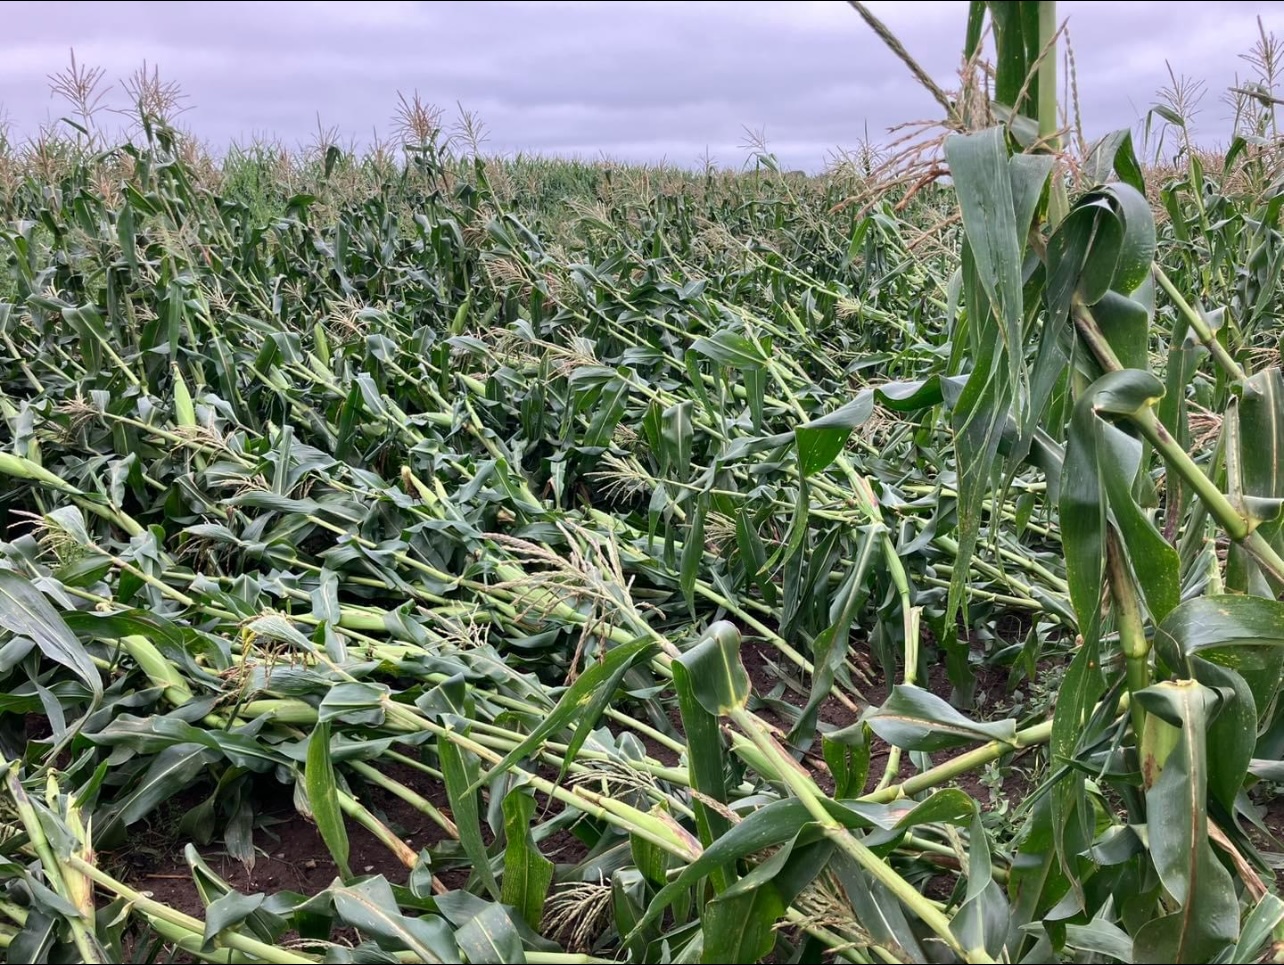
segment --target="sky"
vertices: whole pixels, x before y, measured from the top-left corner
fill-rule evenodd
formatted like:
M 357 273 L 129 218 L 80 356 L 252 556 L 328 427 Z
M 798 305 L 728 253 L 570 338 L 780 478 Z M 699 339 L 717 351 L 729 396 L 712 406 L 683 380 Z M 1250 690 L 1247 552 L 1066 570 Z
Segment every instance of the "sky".
M 0 41 L 0 111 L 14 136 L 25 137 L 68 113 L 64 103 L 50 95 L 48 76 L 66 66 L 72 47 L 80 63 L 103 68 L 108 104 L 123 105 L 122 80 L 146 61 L 187 95 L 182 124 L 213 147 L 265 138 L 300 147 L 314 138 L 319 124 L 359 143 L 392 132 L 399 91 L 444 108 L 448 124 L 460 105 L 484 121 L 489 153 L 531 152 L 694 165 L 707 156 L 723 166 L 739 166 L 750 156 L 745 130 L 762 133 L 784 167 L 817 170 L 839 149 L 856 147 L 865 136 L 885 142 L 889 127 L 907 120 L 939 117 L 940 109 L 843 0 L 786 0 L 782 2 L 356 2 L 5 3 Z M 1220 94 L 1252 68 L 1240 58 L 1258 39 L 1257 19 L 1284 37 L 1284 2 L 1171 3 L 1061 1 L 1057 17 L 1068 20 L 1086 132 L 1091 136 L 1139 123 L 1169 80 L 1166 63 L 1208 88 L 1196 125 L 1201 142 L 1213 144 L 1229 141 L 1229 112 Z M 943 87 L 954 87 L 960 60 L 967 5 L 966 1 L 868 3 Z

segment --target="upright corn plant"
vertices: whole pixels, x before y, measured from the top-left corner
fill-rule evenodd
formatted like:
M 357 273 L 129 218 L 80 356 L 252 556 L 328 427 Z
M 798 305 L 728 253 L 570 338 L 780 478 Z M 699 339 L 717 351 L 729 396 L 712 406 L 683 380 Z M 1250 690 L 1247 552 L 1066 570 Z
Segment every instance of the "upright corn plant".
M 966 377 L 956 397 L 945 402 L 958 448 L 960 556 L 966 560 L 984 531 L 982 505 L 1028 467 L 1037 467 L 1058 497 L 1069 593 L 1078 625 L 1077 648 L 1058 694 L 1051 732 L 1053 771 L 1027 821 L 1008 888 L 1020 925 L 1008 934 L 1006 953 L 1016 960 L 1043 961 L 1074 948 L 1125 961 L 1243 961 L 1284 917 L 1284 905 L 1261 881 L 1267 870 L 1246 832 L 1256 815 L 1243 790 L 1255 775 L 1277 773 L 1276 754 L 1284 615 L 1280 526 L 1284 409 L 1279 362 L 1254 370 L 1255 355 L 1234 353 L 1224 312 L 1202 312 L 1156 263 L 1157 226 L 1128 134 L 1107 138 L 1083 165 L 1107 178 L 1063 207 L 1064 178 L 1056 166 L 1055 8 L 1044 3 L 973 3 L 968 32 L 969 53 L 980 43 L 987 9 L 996 50 L 995 95 L 1005 126 L 951 136 L 944 145 L 964 224 L 961 304 L 953 334 L 952 373 Z M 1193 381 L 1206 378 L 1223 387 L 1216 456 L 1203 466 L 1186 451 Z M 951 585 L 948 615 L 964 602 L 960 578 Z M 1164 301 L 1171 326 L 1156 324 Z

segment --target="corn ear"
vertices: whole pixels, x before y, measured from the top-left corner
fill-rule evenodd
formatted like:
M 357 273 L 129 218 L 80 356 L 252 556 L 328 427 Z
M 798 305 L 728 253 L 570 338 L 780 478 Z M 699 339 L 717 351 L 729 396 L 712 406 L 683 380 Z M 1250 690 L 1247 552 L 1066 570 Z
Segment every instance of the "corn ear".
M 172 364 L 172 371 L 175 413 L 177 424 L 182 427 L 193 428 L 197 426 L 195 410 L 191 394 L 177 364 Z
M 1147 790 L 1153 788 L 1162 772 L 1167 760 L 1180 741 L 1182 731 L 1153 713 L 1146 715 L 1141 739 L 1140 752 L 1143 781 Z
M 0 452 L 0 473 L 11 477 L 39 483 L 66 494 L 80 495 L 80 491 L 41 466 L 37 461 L 5 452 Z
M 160 651 L 150 640 L 140 635 L 131 635 L 121 639 L 121 645 L 154 685 L 162 687 L 165 698 L 175 707 L 180 707 L 189 702 L 194 696 L 188 684 L 173 663 L 164 657 Z

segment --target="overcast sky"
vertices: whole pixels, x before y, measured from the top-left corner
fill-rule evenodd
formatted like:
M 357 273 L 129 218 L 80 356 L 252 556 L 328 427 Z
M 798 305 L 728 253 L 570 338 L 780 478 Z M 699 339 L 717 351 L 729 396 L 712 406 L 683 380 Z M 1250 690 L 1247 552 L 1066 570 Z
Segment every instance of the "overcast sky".
M 268 135 L 294 146 L 309 141 L 320 121 L 358 139 L 389 132 L 399 90 L 453 110 L 457 102 L 480 115 L 489 132 L 488 149 L 693 163 L 707 151 L 722 165 L 738 165 L 746 159 L 744 129 L 765 130 L 769 146 L 787 167 L 819 168 L 835 147 L 854 146 L 867 129 L 876 139 L 898 121 L 939 116 L 939 110 L 843 0 L 808 2 L 377 2 L 5 3 L 0 38 L 0 101 L 13 133 L 24 136 L 67 112 L 51 95 L 47 75 L 63 67 L 73 46 L 80 62 L 103 67 L 114 87 L 108 98 L 120 104 L 120 80 L 146 60 L 189 95 L 185 125 L 214 146 Z M 1255 43 L 1259 14 L 1268 29 L 1284 34 L 1284 3 L 1063 2 L 1057 14 L 1069 20 L 1085 123 L 1090 135 L 1139 122 L 1168 78 L 1164 61 L 1208 85 L 1199 127 L 1206 143 L 1226 142 L 1228 111 L 1219 97 L 1236 75 L 1251 71 L 1239 57 Z M 967 2 L 870 2 L 942 86 L 953 87 L 961 52 Z

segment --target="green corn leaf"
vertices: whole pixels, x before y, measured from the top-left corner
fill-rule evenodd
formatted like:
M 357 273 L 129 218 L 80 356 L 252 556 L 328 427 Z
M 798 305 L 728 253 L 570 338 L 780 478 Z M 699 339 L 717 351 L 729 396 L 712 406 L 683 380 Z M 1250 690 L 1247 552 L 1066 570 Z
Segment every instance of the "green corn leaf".
M 835 783 L 834 796 L 840 798 L 852 797 L 863 790 L 868 779 L 872 749 L 864 728 L 853 732 L 859 736 L 855 739 L 848 735 L 840 741 L 833 735 L 822 736 L 822 754 Z
M 493 963 L 497 965 L 520 964 L 527 961 L 520 936 L 503 906 L 490 904 L 470 917 L 457 929 L 454 938 L 469 963 Z
M 1218 698 L 1214 692 L 1193 681 L 1162 682 L 1133 695 L 1149 711 L 1180 730 L 1180 737 L 1154 786 L 1146 792 L 1147 820 L 1150 848 L 1159 877 L 1178 910 L 1146 922 L 1135 933 L 1135 952 L 1137 960 L 1176 963 L 1212 961 L 1232 948 L 1240 935 L 1238 902 L 1231 876 L 1214 854 L 1208 836 L 1206 798 L 1208 787 L 1208 751 L 1206 735 L 1211 716 L 1216 713 Z
M 862 250 L 872 222 L 871 218 L 863 218 L 854 227 L 848 244 L 847 259 L 849 263 L 856 261 Z
M 1149 367 L 1149 348 L 1153 307 L 1153 285 L 1148 280 L 1138 292 L 1129 297 L 1110 290 L 1093 306 L 1093 316 L 1119 361 L 1125 368 L 1146 371 Z
M 763 883 L 748 893 L 731 898 L 720 898 L 705 906 L 702 917 L 702 926 L 704 938 L 701 961 L 705 963 L 756 962 L 764 958 L 776 944 L 776 924 L 785 911 L 784 903 L 775 887 L 769 883 Z
M 594 408 L 588 429 L 580 440 L 580 444 L 587 447 L 603 447 L 609 445 L 616 427 L 626 412 L 629 390 L 627 378 L 615 378 L 602 388 L 600 396 Z
M 736 517 L 737 545 L 746 573 L 746 583 L 757 586 L 765 601 L 770 607 L 776 604 L 776 587 L 769 572 L 766 548 L 749 513 L 742 510 Z
M 478 765 L 475 756 L 465 751 L 448 738 L 440 737 L 437 742 L 437 749 L 452 814 L 459 833 L 460 842 L 476 874 L 494 899 L 500 900 L 500 889 L 491 867 L 490 860 L 481 832 L 477 787 L 483 782 L 477 779 Z
M 886 701 L 879 707 L 867 711 L 861 718 L 875 733 L 890 744 L 910 750 L 935 751 L 968 743 L 995 740 L 1014 742 L 1016 735 L 1016 721 L 1007 720 L 984 723 L 972 721 L 940 698 L 923 689 L 909 685 L 895 685 Z
M 953 919 L 951 929 L 965 949 L 982 950 L 993 958 L 999 955 L 1008 934 L 1010 911 L 1002 890 L 994 879 L 988 838 L 979 813 L 975 813 L 971 825 L 968 872 L 966 898 Z
M 794 798 L 772 803 L 755 811 L 704 850 L 703 854 L 688 866 L 655 895 L 642 918 L 635 927 L 635 934 L 657 919 L 681 893 L 712 873 L 717 869 L 758 851 L 793 839 L 808 820 L 806 807 Z
M 710 337 L 698 336 L 692 343 L 693 351 L 723 365 L 739 369 L 763 365 L 769 360 L 769 356 L 752 341 L 744 336 L 723 328 Z
M 1061 869 L 1054 832 L 1051 794 L 1037 795 L 1019 834 L 1019 845 L 1008 880 L 1008 894 L 1012 915 L 1006 943 L 1015 956 L 1026 939 L 1021 927 L 1039 920 L 1069 892 L 1070 884 Z
M 501 902 L 516 909 L 531 927 L 538 928 L 542 917 L 545 901 L 554 873 L 554 864 L 542 855 L 531 836 L 530 829 L 536 806 L 536 801 L 528 789 L 518 786 L 507 793 L 502 804 L 506 842 L 501 893 Z
M 1190 449 L 1188 409 L 1185 398 L 1185 387 L 1190 384 L 1198 366 L 1198 352 L 1192 347 L 1184 344 L 1185 322 L 1179 319 L 1175 324 L 1167 358 L 1165 373 L 1165 392 L 1157 411 L 1161 423 L 1182 448 Z M 1177 475 L 1171 473 L 1166 480 L 1166 494 L 1164 511 L 1165 527 L 1175 530 L 1189 501 L 1189 489 Z
M 687 607 L 694 618 L 696 613 L 695 594 L 695 587 L 703 562 L 705 550 L 704 530 L 709 510 L 709 500 L 706 494 L 702 494 L 693 503 L 688 514 L 689 526 L 683 548 L 680 565 L 679 582 Z
M 1110 286 L 1111 290 L 1126 295 L 1133 295 L 1145 284 L 1149 284 L 1157 245 L 1155 221 L 1150 206 L 1143 193 L 1137 188 L 1127 184 L 1117 183 L 1104 187 L 1099 193 L 1108 200 L 1122 227 L 1122 235 L 1113 277 Z
M 863 534 L 854 565 L 836 594 L 830 608 L 830 625 L 817 636 L 812 646 L 814 670 L 810 695 L 789 735 L 790 742 L 801 749 L 806 749 L 813 739 L 817 717 L 822 703 L 831 693 L 839 672 L 847 658 L 851 625 L 868 596 L 866 577 L 880 544 L 878 531 L 870 529 Z
M 203 745 L 219 753 L 237 766 L 249 771 L 264 772 L 289 761 L 280 751 L 259 741 L 247 728 L 236 731 L 212 731 L 197 727 L 176 715 L 159 715 L 143 718 L 122 714 L 104 728 L 86 737 L 93 742 L 106 746 L 127 747 L 141 754 L 152 754 L 166 748 L 182 744 Z
M 1118 258 L 1118 250 L 1122 242 L 1122 226 L 1106 199 L 1094 194 L 1080 200 L 1056 229 L 1049 240 L 1047 254 L 1048 278 L 1046 298 L 1050 316 L 1055 321 L 1069 316 L 1073 296 L 1079 295 L 1087 305 L 1093 305 L 1109 291 Z
M 643 933 L 635 929 L 643 914 L 646 897 L 646 878 L 636 869 L 619 869 L 612 875 L 612 909 L 619 934 L 633 936 L 626 948 L 632 960 L 645 961 L 648 957 L 647 947 L 659 936 L 659 928 L 652 927 Z
M 1033 2 L 1008 3 L 1004 2 L 989 2 L 988 6 L 994 34 L 997 59 L 995 66 L 995 97 L 998 102 L 1028 117 L 1035 117 L 1036 106 L 1039 102 L 1036 65 L 1040 52 L 1038 25 L 1038 4 Z M 969 20 L 969 37 L 972 28 Z
M 1104 575 L 1106 508 L 1114 515 L 1130 564 L 1152 613 L 1161 620 L 1177 605 L 1180 595 L 1179 559 L 1175 551 L 1136 502 L 1132 489 L 1141 465 L 1142 444 L 1106 418 L 1135 413 L 1162 395 L 1163 387 L 1152 375 L 1132 369 L 1108 374 L 1095 382 L 1076 403 L 1070 430 L 1061 485 L 1061 510 L 1067 574 L 1071 598 L 1085 638 L 1094 635 L 1099 627 L 1101 587 Z
M 674 684 L 687 744 L 687 766 L 692 788 L 708 799 L 724 805 L 728 800 L 725 773 L 725 752 L 716 714 L 708 710 L 697 696 L 694 674 L 687 661 L 680 659 L 672 663 Z M 724 814 L 697 798 L 693 803 L 698 833 L 702 845 L 707 848 L 731 828 L 731 823 Z M 722 867 L 711 872 L 711 880 L 716 891 L 723 891 L 734 877 Z
M 767 384 L 767 372 L 762 366 L 750 366 L 740 371 L 748 399 L 751 421 L 751 426 L 754 432 L 758 433 L 762 431 L 765 414 L 765 399 Z
M 705 386 L 699 353 L 693 350 L 684 353 L 684 364 L 685 372 L 693 393 L 708 417 L 716 422 L 721 419 L 723 414 L 720 406 L 716 404 Z
M 192 873 L 194 883 L 202 902 L 209 908 L 219 901 L 237 894 L 230 884 L 214 872 L 201 857 L 195 846 L 189 843 L 184 847 L 184 858 Z M 259 905 L 242 919 L 259 939 L 273 945 L 288 928 L 284 918 Z M 207 928 L 205 938 L 206 942 L 222 928 L 211 931 Z M 229 901 L 228 912 L 232 914 L 232 909 L 242 907 Z M 207 926 L 212 916 L 207 910 L 206 919 Z M 225 928 L 236 922 L 229 921 Z
M 11 958 L 16 962 L 43 963 L 51 961 L 50 955 L 58 941 L 60 933 L 65 927 L 63 921 L 39 908 L 32 908 L 28 913 L 25 923 L 13 938 L 6 950 L 6 960 Z
M 333 902 L 333 907 L 342 921 L 374 939 L 383 948 L 394 951 L 406 950 L 413 954 L 417 961 L 427 963 L 447 963 L 460 961 L 460 951 L 449 926 L 438 916 L 412 916 L 400 914 L 393 890 L 384 877 L 379 875 L 348 886 L 333 886 L 320 896 Z
M 1028 404 L 1028 381 L 1023 359 L 1024 293 L 1023 260 L 1030 223 L 1051 167 L 1046 161 L 1010 160 L 1002 129 L 949 138 L 945 145 L 964 222 L 963 275 L 972 347 L 972 370 L 963 389 L 951 406 L 959 470 L 958 545 L 944 619 L 951 622 L 965 599 L 966 576 L 980 530 L 982 504 L 998 474 L 997 451 L 1011 413 L 1021 424 Z
M 1093 707 L 1102 696 L 1105 686 L 1100 667 L 1100 643 L 1096 634 L 1086 637 L 1068 667 L 1054 709 L 1049 751 L 1053 761 L 1066 766 L 1078 758 L 1079 745 L 1089 721 Z M 1083 895 L 1083 884 L 1076 866 L 1078 857 L 1092 842 L 1094 821 L 1085 790 L 1085 777 L 1078 768 L 1070 767 L 1053 785 L 1050 791 L 1052 834 L 1060 870 L 1080 900 Z
M 110 821 L 104 823 L 103 832 L 117 823 L 127 827 L 152 812 L 158 805 L 190 787 L 192 783 L 205 773 L 209 767 L 219 756 L 218 752 L 199 744 L 182 743 L 166 748 L 154 757 L 130 793 L 119 800 L 114 807 Z
M 1156 250 L 1156 234 L 1153 216 L 1143 195 L 1128 184 L 1114 184 L 1090 193 L 1080 200 L 1057 228 L 1048 244 L 1048 307 L 1054 319 L 1064 318 L 1069 313 L 1072 295 L 1077 294 L 1088 307 L 1096 305 L 1113 292 L 1116 297 L 1134 299 L 1139 289 L 1150 284 L 1150 270 Z M 1134 342 L 1122 341 L 1119 346 L 1130 360 L 1123 364 L 1145 368 L 1145 357 L 1135 358 Z M 1140 300 L 1144 306 L 1148 298 L 1144 296 Z
M 918 935 L 908 919 L 900 902 L 882 883 L 873 878 L 851 858 L 839 851 L 832 859 L 831 866 L 837 876 L 856 919 L 875 941 L 899 956 L 901 961 L 920 962 L 928 961 L 926 953 L 920 945 Z
M 1208 729 L 1208 741 L 1218 750 L 1208 758 L 1208 789 L 1231 813 L 1256 750 L 1259 717 L 1266 714 L 1274 699 L 1284 667 L 1284 602 L 1236 595 L 1216 595 L 1193 598 L 1174 609 L 1156 630 L 1155 647 L 1160 660 L 1180 676 L 1194 679 L 1225 694 L 1225 702 Z
M 596 725 L 602 712 L 613 697 L 623 677 L 636 662 L 649 656 L 656 646 L 655 641 L 644 639 L 610 648 L 603 659 L 592 662 L 562 694 L 553 710 L 542 718 L 537 727 L 503 758 L 468 787 L 470 794 L 539 749 L 547 739 L 575 722 L 575 730 L 565 758 L 570 761 Z
M 852 431 L 867 421 L 873 414 L 876 403 L 897 412 L 913 412 L 939 404 L 945 396 L 944 387 L 958 391 L 966 382 L 966 378 L 934 376 L 926 380 L 884 383 L 862 391 L 848 403 L 827 414 L 795 428 L 794 439 L 800 469 L 806 477 L 822 471 L 841 453 Z
M 969 4 L 969 13 L 967 23 L 963 56 L 963 60 L 968 61 L 977 56 L 979 52 L 984 29 L 985 15 L 988 5 L 986 0 L 972 0 Z
M 1233 670 L 1247 682 L 1257 707 L 1264 713 L 1277 690 L 1284 661 L 1284 603 L 1257 597 L 1223 594 L 1198 597 L 1186 601 L 1169 613 L 1155 631 L 1156 653 L 1169 669 L 1184 676 L 1194 676 L 1191 658 L 1200 658 Z
M 873 413 L 875 400 L 873 392 L 863 392 L 850 402 L 830 413 L 795 429 L 795 438 L 799 468 L 805 476 L 812 475 L 828 466 L 842 450 L 852 430 L 867 421 Z
M 1033 210 L 1017 212 L 1009 156 L 1001 127 L 974 134 L 952 136 L 946 142 L 946 151 L 978 280 L 995 312 L 1008 366 L 1006 376 L 1014 387 L 1021 379 L 1021 361 L 1018 347 L 1021 343 L 1023 283 L 1021 269 L 1024 239 Z M 1025 190 L 1028 180 L 1022 177 L 1022 197 L 1039 193 Z M 1051 165 L 1043 163 L 1043 179 Z M 1018 214 L 1024 215 L 1024 224 L 1018 223 Z
M 1131 131 L 1126 128 L 1106 134 L 1093 146 L 1085 167 L 1085 172 L 1091 180 L 1100 183 L 1110 180 L 1112 172 L 1123 182 L 1144 195 L 1145 191 L 1143 172 L 1136 158 Z
M 326 721 L 317 723 L 309 739 L 304 779 L 309 806 L 321 836 L 345 880 L 351 879 L 352 874 L 348 864 L 349 842 L 339 802 L 337 780 L 330 752 L 330 723 Z
M 1124 962 L 1135 962 L 1133 940 L 1128 933 L 1105 918 L 1097 918 L 1085 925 L 1069 924 L 1065 925 L 1065 941 L 1067 948 Z
M 134 635 L 142 635 L 157 643 L 180 650 L 188 646 L 188 639 L 180 628 L 171 621 L 162 616 L 141 610 L 123 610 L 111 613 L 95 613 L 87 611 L 72 611 L 63 615 L 63 621 L 74 634 L 100 640 L 115 640 Z
M 688 672 L 692 692 L 699 705 L 710 715 L 721 717 L 746 706 L 750 690 L 750 682 L 740 658 L 741 635 L 735 626 L 725 621 L 720 621 L 709 628 L 698 643 L 681 655 L 678 660 Z
M 1244 383 L 1241 397 L 1231 417 L 1238 420 L 1238 437 L 1242 444 L 1237 460 L 1241 468 L 1241 487 L 1245 496 L 1271 500 L 1284 500 L 1284 374 L 1277 366 L 1252 374 Z M 1279 551 L 1284 551 L 1284 517 L 1278 516 L 1259 525 L 1259 532 Z
M 675 471 L 680 481 L 686 482 L 690 479 L 694 437 L 693 432 L 692 413 L 694 405 L 691 399 L 665 408 L 660 417 L 660 441 L 662 457 L 662 473 L 670 467 Z
M 259 910 L 265 899 L 264 894 L 246 895 L 231 891 L 214 900 L 205 908 L 205 927 L 203 935 L 203 948 L 210 949 L 218 935 L 226 929 L 239 925 Z
M 1209 755 L 1207 785 L 1209 794 L 1228 811 L 1233 814 L 1253 757 L 1257 742 L 1258 708 L 1249 685 L 1239 672 L 1195 656 L 1191 661 L 1195 680 L 1223 696 L 1217 714 L 1207 729 L 1207 741 L 1217 752 Z
M 945 823 L 963 826 L 976 814 L 977 803 L 965 793 L 955 788 L 945 788 L 934 791 L 922 801 L 906 800 L 883 806 L 857 801 L 843 802 L 843 807 L 852 814 L 870 822 L 873 826 L 888 830 L 907 830 L 920 825 Z
M 102 699 L 103 691 L 100 673 L 82 644 L 70 630 L 42 593 L 29 582 L 11 571 L 0 569 L 0 627 L 33 640 L 46 657 L 72 670 L 90 690 L 95 705 Z
M 339 720 L 352 724 L 378 726 L 383 723 L 385 717 L 384 702 L 389 697 L 390 688 L 386 685 L 363 682 L 346 682 L 330 687 L 318 708 L 318 719 L 324 722 Z
M 1239 939 L 1229 961 L 1241 965 L 1259 961 L 1262 948 L 1271 938 L 1274 931 L 1284 920 L 1284 902 L 1277 895 L 1267 893 L 1258 903 L 1244 921 Z
M 719 838 L 657 893 L 637 927 L 644 928 L 658 917 L 683 892 L 721 867 L 768 848 L 799 838 L 794 847 L 811 844 L 820 839 L 822 833 L 811 823 L 806 805 L 794 797 L 772 802 L 754 811 Z M 882 805 L 856 801 L 846 802 L 821 800 L 829 815 L 849 829 L 880 828 L 887 831 L 909 829 L 923 823 L 968 823 L 976 813 L 976 804 L 960 790 L 948 789 L 934 794 L 925 801 Z M 813 867 L 811 874 L 819 873 L 820 867 Z
M 793 856 L 797 839 L 793 839 L 783 844 L 764 860 L 759 863 L 747 874 L 737 880 L 734 884 L 719 895 L 716 901 L 733 904 L 735 899 L 744 898 L 763 886 L 772 882 L 780 876 Z

